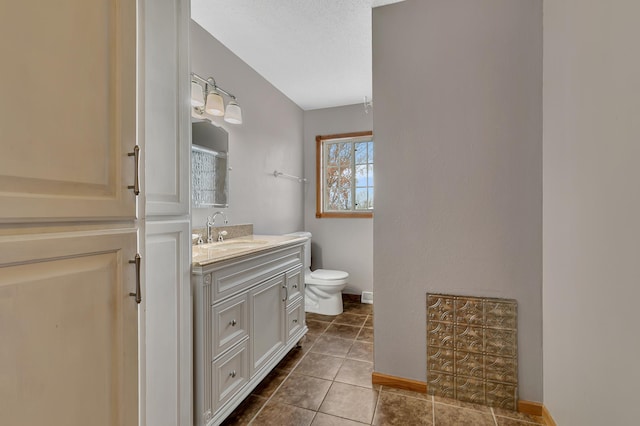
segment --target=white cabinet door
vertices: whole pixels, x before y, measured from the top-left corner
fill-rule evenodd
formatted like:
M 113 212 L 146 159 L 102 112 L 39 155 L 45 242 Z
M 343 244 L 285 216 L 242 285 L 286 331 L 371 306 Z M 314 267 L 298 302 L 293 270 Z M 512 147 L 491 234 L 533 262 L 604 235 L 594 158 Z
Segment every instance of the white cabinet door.
M 285 314 L 286 286 L 284 273 L 271 279 L 251 290 L 249 294 L 251 317 L 251 376 L 264 365 L 265 365 L 285 343 L 285 324 L 284 320 Z
M 0 406 L 0 424 L 16 426 L 48 425 L 53 426 L 117 425 L 133 426 L 138 424 L 138 353 L 137 348 L 138 304 L 128 293 L 135 292 L 135 266 L 127 262 L 135 256 L 136 230 L 93 233 L 76 233 L 6 237 L 0 237 Z
M 190 159 L 191 148 L 190 81 L 188 54 L 188 43 L 190 16 L 188 0 L 146 0 L 144 14 L 144 100 L 145 180 L 146 216 L 168 215 L 177 216 L 189 213 Z
M 145 228 L 145 300 L 145 360 L 146 424 L 150 426 L 192 425 L 192 318 L 190 280 L 190 224 L 188 220 L 176 221 L 147 222 Z
M 133 219 L 136 215 L 136 198 L 129 186 L 134 184 L 134 157 L 129 157 L 136 143 L 136 0 L 68 0 L 62 5 L 58 2 L 3 1 L 0 7 L 0 55 L 2 59 L 2 77 L 0 81 L 0 206 L 0 223 L 38 222 L 67 220 L 80 221 L 111 219 Z

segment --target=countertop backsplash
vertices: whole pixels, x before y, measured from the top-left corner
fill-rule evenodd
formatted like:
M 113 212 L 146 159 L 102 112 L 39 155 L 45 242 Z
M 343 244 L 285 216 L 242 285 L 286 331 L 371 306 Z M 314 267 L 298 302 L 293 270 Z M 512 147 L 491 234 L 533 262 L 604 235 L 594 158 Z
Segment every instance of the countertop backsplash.
M 241 224 L 237 225 L 216 226 L 212 228 L 212 234 L 214 241 L 217 241 L 218 233 L 223 231 L 227 231 L 227 235 L 223 238 L 226 240 L 234 238 L 243 237 L 253 235 L 253 224 Z M 207 237 L 207 231 L 206 227 L 202 228 L 193 228 L 192 233 L 193 235 L 197 234 L 201 235 L 204 242 L 206 243 Z M 197 241 L 197 237 L 191 241 L 194 245 Z

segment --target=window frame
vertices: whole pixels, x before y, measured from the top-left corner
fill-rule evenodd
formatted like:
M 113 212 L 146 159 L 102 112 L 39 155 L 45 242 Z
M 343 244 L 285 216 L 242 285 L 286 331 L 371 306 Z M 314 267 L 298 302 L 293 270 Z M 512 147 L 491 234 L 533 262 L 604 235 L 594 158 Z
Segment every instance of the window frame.
M 325 166 L 324 161 L 324 147 L 325 141 L 340 139 L 348 139 L 364 137 L 371 137 L 373 141 L 373 131 L 363 131 L 357 132 L 316 136 L 316 218 L 373 218 L 373 210 L 363 211 L 355 211 L 333 212 L 324 212 L 324 192 L 325 188 L 324 183 L 325 178 L 324 173 Z

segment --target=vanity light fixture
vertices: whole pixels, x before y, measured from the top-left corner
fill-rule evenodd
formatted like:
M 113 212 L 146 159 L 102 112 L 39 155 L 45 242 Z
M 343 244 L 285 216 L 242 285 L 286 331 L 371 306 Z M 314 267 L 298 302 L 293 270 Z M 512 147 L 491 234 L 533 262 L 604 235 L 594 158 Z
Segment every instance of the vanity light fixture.
M 192 72 L 191 101 L 192 107 L 192 115 L 197 118 L 204 119 L 209 119 L 214 125 L 213 118 L 224 116 L 224 121 L 233 124 L 242 124 L 242 112 L 240 107 L 237 102 L 237 98 L 232 94 L 218 86 L 212 76 L 205 79 Z M 227 105 L 226 112 L 222 94 L 231 99 Z

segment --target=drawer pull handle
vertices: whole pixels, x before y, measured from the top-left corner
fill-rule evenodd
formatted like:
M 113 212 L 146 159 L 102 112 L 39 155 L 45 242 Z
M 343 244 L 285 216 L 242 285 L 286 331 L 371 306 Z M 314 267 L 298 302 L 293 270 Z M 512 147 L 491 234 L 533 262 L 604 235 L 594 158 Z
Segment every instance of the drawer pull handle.
M 139 155 L 140 147 L 135 144 L 133 152 L 127 153 L 128 156 L 133 156 L 135 164 L 134 171 L 134 185 L 127 186 L 128 189 L 132 189 L 135 195 L 139 195 L 140 191 L 139 178 Z
M 129 260 L 129 264 L 135 264 L 136 272 L 136 293 L 129 293 L 129 296 L 135 297 L 136 303 L 139 304 L 141 303 L 141 284 L 140 275 L 141 257 L 137 252 L 133 260 Z
M 298 323 L 298 319 L 293 319 L 293 323 Z
M 236 325 L 237 323 L 238 322 L 234 319 L 229 322 L 229 323 L 232 327 Z
M 235 370 L 233 370 L 233 371 L 229 373 L 229 376 L 233 378 L 237 377 L 235 376 L 237 375 Z

